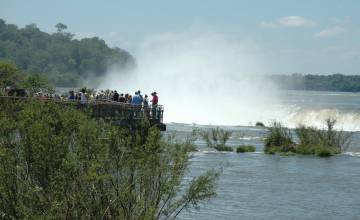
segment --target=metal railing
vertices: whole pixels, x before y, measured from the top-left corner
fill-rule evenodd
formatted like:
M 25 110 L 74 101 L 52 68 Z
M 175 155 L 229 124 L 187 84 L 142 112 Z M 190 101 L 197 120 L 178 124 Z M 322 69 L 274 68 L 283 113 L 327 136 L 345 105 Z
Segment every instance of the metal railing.
M 150 105 L 146 107 L 139 105 L 135 105 L 127 103 L 118 102 L 110 100 L 104 99 L 92 99 L 88 100 L 86 104 L 82 104 L 80 100 L 65 100 L 53 98 L 33 97 L 2 96 L 0 96 L 0 100 L 15 100 L 19 101 L 24 100 L 38 100 L 46 102 L 53 102 L 62 104 L 67 105 L 73 105 L 79 108 L 85 109 L 88 108 L 92 110 L 93 117 L 108 119 L 117 120 L 129 120 L 148 119 L 159 123 L 163 123 L 163 117 L 164 107 L 161 105 Z

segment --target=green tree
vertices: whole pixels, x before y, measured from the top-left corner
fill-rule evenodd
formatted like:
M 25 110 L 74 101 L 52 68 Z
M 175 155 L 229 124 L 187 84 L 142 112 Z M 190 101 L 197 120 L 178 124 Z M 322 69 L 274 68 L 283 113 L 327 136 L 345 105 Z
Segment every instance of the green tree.
M 39 92 L 52 93 L 53 93 L 54 89 L 53 88 L 50 84 L 45 77 L 39 74 L 33 74 L 26 76 L 25 80 L 22 82 L 22 86 L 23 88 L 28 90 L 30 94 L 31 95 L 32 95 Z
M 173 219 L 183 210 L 193 207 L 198 208 L 200 204 L 215 195 L 215 182 L 218 172 L 210 171 L 189 181 L 184 181 L 183 177 L 188 169 L 189 161 L 187 150 L 190 142 L 180 143 L 163 138 L 158 129 L 151 127 L 145 122 L 134 131 L 91 119 L 84 113 L 79 111 L 74 108 L 64 107 L 54 103 L 37 101 L 27 101 L 23 103 L 12 103 L 1 101 L 0 122 L 0 215 L 2 219 Z
M 66 25 L 62 23 L 58 23 L 55 27 L 57 28 L 57 32 L 62 32 L 67 29 L 67 26 Z
M 19 83 L 22 78 L 22 75 L 19 69 L 12 63 L 8 61 L 0 61 L 0 88 L 6 88 L 7 86 L 16 87 Z
M 67 31 L 67 25 L 60 23 L 56 24 L 57 32 L 51 34 L 43 32 L 34 24 L 27 25 L 23 28 L 19 28 L 15 25 L 11 24 L 6 24 L 5 20 L 0 20 L 0 59 L 5 59 L 9 60 L 18 66 L 22 72 L 31 74 L 38 73 L 46 76 L 51 82 L 57 86 L 71 86 L 69 87 L 83 86 L 85 85 L 77 85 L 81 78 L 98 77 L 102 77 L 106 74 L 108 67 L 115 66 L 120 71 L 135 67 L 135 60 L 131 54 L 126 51 L 119 48 L 110 48 L 105 41 L 98 38 L 98 37 L 78 39 L 73 39 L 73 34 Z

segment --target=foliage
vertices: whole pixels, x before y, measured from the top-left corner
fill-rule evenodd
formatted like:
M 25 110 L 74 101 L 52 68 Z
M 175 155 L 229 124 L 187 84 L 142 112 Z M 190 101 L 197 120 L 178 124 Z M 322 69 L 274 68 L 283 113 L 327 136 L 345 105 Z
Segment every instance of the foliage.
M 205 130 L 198 132 L 201 134 L 200 135 L 206 143 L 208 147 L 214 148 L 220 151 L 230 151 L 230 148 L 226 147 L 226 143 L 229 139 L 233 132 L 217 127 L 209 130 Z M 232 147 L 231 150 L 232 152 Z
M 340 153 L 348 147 L 350 143 L 350 139 L 351 135 L 350 133 L 346 133 L 342 130 L 338 131 L 334 130 L 334 126 L 337 120 L 330 119 L 326 119 L 326 129 L 317 129 L 313 127 L 309 127 L 301 126 L 295 129 L 295 131 L 299 139 L 299 143 L 297 147 L 297 153 L 304 154 L 308 154 L 325 155 L 329 154 L 331 155 Z
M 54 89 L 53 88 L 45 77 L 38 74 L 30 74 L 32 75 L 27 75 L 21 85 L 22 88 L 26 89 L 29 93 L 31 95 L 41 92 L 49 93 L 53 93 L 54 91 Z
M 335 152 L 331 151 L 331 149 L 324 147 L 320 147 L 322 148 L 318 148 L 315 152 L 316 155 L 320 157 L 328 157 L 333 155 L 334 153 Z
M 333 91 L 354 92 L 360 92 L 360 75 L 345 75 L 341 74 L 323 75 L 313 75 L 309 74 L 305 75 L 299 74 L 293 74 L 291 75 L 273 75 L 268 78 L 280 87 L 284 89 L 302 90 L 325 91 Z
M 191 207 L 198 208 L 200 204 L 215 195 L 215 183 L 218 173 L 214 171 L 210 171 L 187 182 L 183 180 L 189 164 L 186 144 L 176 143 L 163 139 L 158 129 L 150 126 L 146 121 L 135 130 L 121 129 L 101 121 L 95 121 L 91 119 L 84 113 L 69 106 L 65 107 L 55 103 L 36 101 L 32 100 L 19 103 L 13 103 L 5 101 L 0 102 L 1 107 L 0 118 L 0 216 L 4 219 L 170 219 L 174 218 L 182 211 Z
M 135 61 L 131 54 L 124 50 L 119 48 L 109 48 L 105 41 L 97 37 L 78 39 L 73 39 L 74 35 L 66 31 L 67 26 L 60 23 L 56 25 L 57 32 L 51 34 L 43 32 L 34 24 L 27 25 L 23 28 L 19 28 L 13 24 L 7 24 L 4 20 L 0 19 L 0 59 L 7 59 L 13 61 L 24 73 L 31 73 L 46 74 L 51 82 L 57 86 L 70 87 L 78 86 L 80 79 L 87 78 L 92 76 L 99 77 L 104 76 L 108 69 L 108 67 L 115 66 L 120 70 L 124 70 L 134 67 Z
M 241 145 L 237 147 L 236 150 L 237 153 L 254 152 L 255 152 L 256 148 L 254 146 L 250 145 Z
M 233 150 L 233 148 L 229 146 L 222 145 L 218 145 L 214 147 L 217 151 L 221 151 L 232 152 Z
M 257 122 L 255 126 L 260 127 L 265 127 L 265 125 L 261 122 Z
M 295 129 L 295 133 L 298 139 L 298 144 L 296 144 L 292 141 L 292 137 L 290 131 L 286 128 L 282 127 L 279 123 L 274 123 L 272 127 L 269 128 L 270 131 L 264 141 L 265 145 L 265 149 L 264 150 L 266 153 L 273 154 L 277 152 L 284 153 L 293 153 L 307 155 L 315 155 L 323 157 L 330 156 L 341 153 L 343 151 L 349 146 L 350 142 L 351 133 L 347 133 L 341 130 L 338 131 L 333 128 L 337 120 L 330 119 L 326 119 L 326 129 L 318 129 L 313 127 L 299 126 Z M 275 143 L 275 141 L 269 141 L 274 139 L 285 139 L 284 144 Z
M 198 138 L 198 135 L 200 131 L 199 130 L 197 127 L 193 126 L 191 134 L 188 136 L 186 136 L 184 143 L 185 144 L 185 148 L 186 148 L 188 152 L 192 152 L 197 151 L 196 144 L 195 146 L 195 142 Z
M 12 63 L 8 61 L 0 61 L 0 89 L 8 87 L 8 86 L 12 87 L 16 87 L 18 86 L 18 82 L 23 78 L 23 76 L 18 68 Z
M 275 150 L 276 151 L 284 152 L 289 151 L 293 151 L 293 147 L 294 143 L 292 140 L 292 135 L 290 130 L 282 125 L 281 123 L 277 122 L 273 122 L 271 126 L 267 127 L 268 131 L 267 135 L 264 140 L 264 144 L 265 146 L 264 151 L 270 153 Z

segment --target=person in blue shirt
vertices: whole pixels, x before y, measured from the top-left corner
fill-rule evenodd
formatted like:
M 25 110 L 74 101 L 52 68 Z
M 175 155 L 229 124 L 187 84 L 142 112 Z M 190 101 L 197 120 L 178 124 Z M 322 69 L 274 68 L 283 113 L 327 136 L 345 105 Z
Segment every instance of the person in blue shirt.
M 74 101 L 76 97 L 75 98 L 74 91 L 70 91 L 69 94 L 70 94 L 68 98 L 68 100 Z
M 141 105 L 142 103 L 142 99 L 137 91 L 136 93 L 135 91 L 135 95 L 132 97 L 132 101 L 131 104 L 136 105 Z
M 135 94 L 132 98 L 131 104 L 134 105 L 135 105 L 134 112 L 134 116 L 137 117 L 140 115 L 142 104 L 142 100 L 138 92 L 135 92 Z

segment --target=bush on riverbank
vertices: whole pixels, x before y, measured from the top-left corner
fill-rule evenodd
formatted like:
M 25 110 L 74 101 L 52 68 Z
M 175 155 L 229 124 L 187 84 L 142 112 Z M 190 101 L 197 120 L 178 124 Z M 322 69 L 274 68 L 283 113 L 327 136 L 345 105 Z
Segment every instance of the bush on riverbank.
M 174 219 L 183 210 L 191 208 L 199 208 L 200 204 L 215 195 L 215 184 L 218 173 L 212 170 L 191 180 L 183 182 L 189 163 L 188 145 L 192 142 L 184 143 L 164 139 L 158 129 L 150 126 L 146 121 L 135 130 L 131 130 L 112 125 L 103 121 L 96 121 L 88 117 L 85 113 L 68 106 L 64 107 L 52 102 L 33 101 L 15 102 L 0 102 L 0 219 L 162 219 L 169 218 Z
M 254 146 L 250 145 L 241 145 L 237 147 L 236 150 L 237 153 L 254 152 L 255 152 L 256 148 Z
M 294 151 L 294 143 L 292 139 L 292 135 L 290 130 L 282 125 L 281 123 L 277 122 L 273 122 L 268 128 L 268 133 L 264 140 L 264 151 L 265 153 L 269 153 L 271 154 L 275 152 L 283 152 Z
M 229 146 L 226 146 L 221 145 L 213 147 L 218 151 L 232 152 L 233 150 L 233 148 Z
M 234 150 L 230 147 L 226 146 L 226 144 L 232 134 L 232 132 L 227 130 L 222 129 L 218 127 L 208 130 L 204 130 L 199 132 L 200 135 L 206 143 L 208 147 L 213 148 L 219 151 L 232 151 Z
M 265 127 L 265 125 L 261 122 L 256 122 L 256 125 L 254 126 L 259 127 Z
M 298 139 L 297 145 L 293 140 L 289 129 L 283 127 L 278 123 L 274 122 L 273 126 L 269 128 L 269 132 L 264 141 L 265 146 L 264 150 L 266 153 L 273 154 L 279 152 L 290 152 L 298 154 L 307 155 L 314 155 L 322 157 L 326 157 L 341 153 L 345 149 L 347 148 L 350 143 L 350 133 L 347 133 L 341 130 L 339 131 L 334 130 L 334 126 L 337 120 L 327 119 L 326 122 L 326 129 L 319 129 L 312 127 L 300 126 L 295 129 L 295 133 Z
M 198 150 L 196 146 L 195 142 L 198 138 L 199 129 L 198 128 L 194 126 L 190 135 L 188 135 L 185 137 L 185 141 L 183 141 L 183 143 L 187 152 L 197 152 Z

